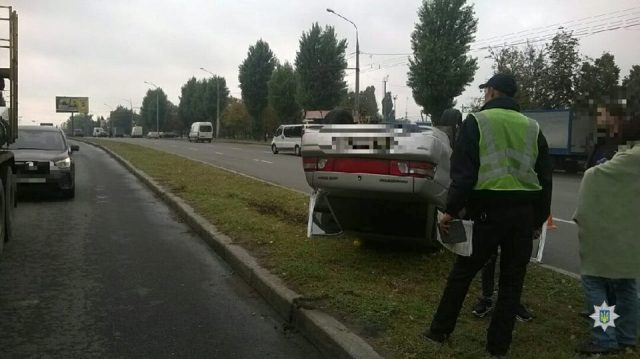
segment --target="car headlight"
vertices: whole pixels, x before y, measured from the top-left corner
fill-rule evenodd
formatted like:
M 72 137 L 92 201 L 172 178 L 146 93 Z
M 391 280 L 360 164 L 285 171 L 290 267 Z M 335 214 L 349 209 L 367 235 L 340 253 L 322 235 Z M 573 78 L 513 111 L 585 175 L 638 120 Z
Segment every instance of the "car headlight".
M 70 168 L 71 164 L 71 160 L 70 157 L 66 157 L 65 159 L 58 161 L 55 162 L 55 166 L 59 168 Z

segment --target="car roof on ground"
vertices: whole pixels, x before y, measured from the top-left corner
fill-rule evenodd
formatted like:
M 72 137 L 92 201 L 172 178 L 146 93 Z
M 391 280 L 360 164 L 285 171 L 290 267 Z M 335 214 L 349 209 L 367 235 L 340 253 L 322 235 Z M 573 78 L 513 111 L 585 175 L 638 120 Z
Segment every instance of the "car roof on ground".
M 60 129 L 56 127 L 50 126 L 20 126 L 19 125 L 18 130 L 32 130 L 49 131 L 53 132 L 56 131 L 60 131 Z

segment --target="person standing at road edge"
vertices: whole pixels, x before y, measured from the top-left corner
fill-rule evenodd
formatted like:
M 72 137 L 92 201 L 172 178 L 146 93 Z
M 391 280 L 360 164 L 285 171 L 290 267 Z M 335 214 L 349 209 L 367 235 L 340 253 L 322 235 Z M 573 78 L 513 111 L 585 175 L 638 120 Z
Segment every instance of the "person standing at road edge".
M 579 191 L 577 207 L 574 219 L 578 225 L 581 265 L 581 276 L 588 306 L 592 314 L 605 304 L 613 307 L 612 294 L 615 298 L 615 306 L 603 320 L 612 321 L 615 327 L 598 325 L 602 320 L 601 313 L 595 313 L 590 339 L 575 349 L 581 354 L 606 354 L 637 346 L 638 337 L 638 305 L 636 279 L 640 277 L 640 237 L 638 233 L 638 220 L 640 216 L 640 145 L 636 145 L 632 148 L 616 154 L 611 160 L 591 168 L 585 172 Z M 613 313 L 619 316 L 616 320 Z
M 451 180 L 445 213 L 439 224 L 443 231 L 447 231 L 451 220 L 458 217 L 463 209 L 474 222 L 472 255 L 468 257 L 458 256 L 448 278 L 446 286 L 430 327 L 424 333 L 425 337 L 440 344 L 444 343 L 453 331 L 463 303 L 471 282 L 477 273 L 500 248 L 501 253 L 498 297 L 487 335 L 486 350 L 493 356 L 505 356 L 510 347 L 517 308 L 519 304 L 527 266 L 532 250 L 534 232 L 538 232 L 550 213 L 552 185 L 551 168 L 547 143 L 536 122 L 520 113 L 518 103 L 513 97 L 517 90 L 516 81 L 511 75 L 497 74 L 479 88 L 484 89 L 485 104 L 480 111 L 469 115 L 463 123 L 451 159 Z

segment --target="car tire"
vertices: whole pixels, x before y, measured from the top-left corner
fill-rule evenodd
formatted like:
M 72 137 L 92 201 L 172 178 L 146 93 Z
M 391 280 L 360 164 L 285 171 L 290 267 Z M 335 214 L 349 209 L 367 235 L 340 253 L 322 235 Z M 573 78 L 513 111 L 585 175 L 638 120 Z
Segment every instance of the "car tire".
M 274 144 L 271 145 L 271 149 L 273 153 L 274 154 L 278 154 L 278 149 L 276 145 Z
M 14 175 L 11 167 L 7 167 L 2 174 L 3 182 L 5 186 L 4 190 L 5 194 L 6 208 L 4 212 L 4 220 L 5 224 L 4 237 L 4 241 L 7 242 L 13 239 L 14 215 L 14 208 L 17 207 L 16 190 L 16 184 Z
M 294 148 L 294 152 L 295 156 L 301 156 L 301 154 L 300 147 L 296 145 Z

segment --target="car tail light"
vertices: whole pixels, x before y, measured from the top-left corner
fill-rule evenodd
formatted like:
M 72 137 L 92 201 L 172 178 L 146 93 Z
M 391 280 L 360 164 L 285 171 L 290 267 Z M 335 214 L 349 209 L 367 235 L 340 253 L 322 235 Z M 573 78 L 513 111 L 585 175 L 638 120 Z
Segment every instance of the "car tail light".
M 316 157 L 303 157 L 303 168 L 305 172 L 310 172 L 315 171 L 319 168 L 317 166 L 318 162 L 318 158 Z
M 340 158 L 331 158 L 303 157 L 303 167 L 305 172 L 317 171 L 351 173 L 359 173 L 383 175 L 403 176 L 407 176 L 419 178 L 433 178 L 435 173 L 435 165 L 429 162 L 409 161 L 404 161 L 372 159 Z

